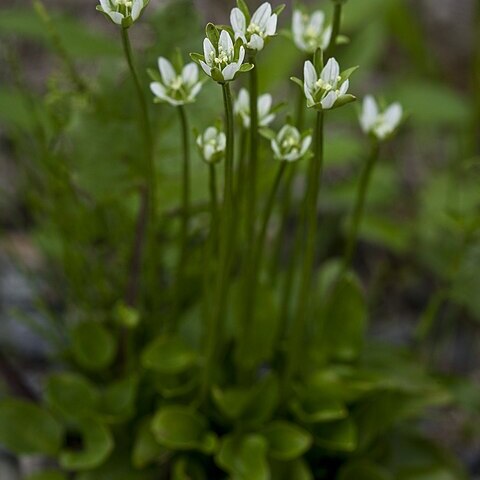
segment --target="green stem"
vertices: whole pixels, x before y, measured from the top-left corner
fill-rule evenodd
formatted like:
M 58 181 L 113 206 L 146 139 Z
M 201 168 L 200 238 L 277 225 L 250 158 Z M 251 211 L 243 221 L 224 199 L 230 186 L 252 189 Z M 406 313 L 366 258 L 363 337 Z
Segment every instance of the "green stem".
M 371 153 L 364 166 L 361 176 L 351 223 L 348 237 L 344 254 L 342 271 L 346 272 L 350 266 L 352 261 L 357 242 L 359 229 L 362 219 L 364 211 L 366 197 L 372 174 L 379 155 L 379 145 L 377 141 L 373 141 Z
M 139 122 L 141 131 L 144 138 L 146 155 L 145 162 L 145 178 L 148 189 L 148 193 L 150 204 L 150 211 L 153 221 L 155 216 L 156 202 L 156 189 L 154 157 L 154 148 L 153 137 L 149 118 L 146 98 L 134 64 L 132 50 L 128 32 L 128 29 L 122 28 L 121 31 L 123 48 L 135 88 L 140 112 Z
M 320 110 L 317 115 L 314 137 L 314 155 L 311 162 L 309 172 L 309 182 L 305 199 L 306 237 L 306 243 L 303 261 L 302 270 L 296 316 L 293 321 L 288 350 L 287 362 L 284 381 L 286 387 L 297 371 L 301 361 L 302 347 L 310 304 L 317 235 L 317 206 L 323 168 L 324 144 L 324 113 Z
M 330 43 L 326 50 L 325 55 L 325 60 L 327 60 L 333 56 L 336 46 L 337 39 L 340 33 L 341 26 L 342 10 L 343 5 L 340 3 L 336 3 L 334 8 L 334 12 L 332 26 L 332 33 Z
M 229 83 L 222 85 L 226 119 L 226 134 L 227 138 L 225 168 L 224 195 L 221 223 L 221 235 L 219 239 L 220 256 L 216 286 L 215 284 L 216 293 L 213 299 L 213 305 L 211 309 L 211 321 L 207 328 L 206 349 L 206 360 L 201 393 L 204 401 L 211 387 L 218 350 L 218 346 L 221 340 L 226 307 L 229 287 L 229 278 L 232 256 L 233 234 L 233 223 L 234 204 L 233 199 L 234 187 L 233 183 L 234 165 L 234 121 L 232 97 Z
M 139 128 L 144 139 L 145 147 L 145 161 L 144 170 L 145 184 L 141 190 L 141 198 L 136 225 L 136 229 L 132 254 L 129 277 L 126 294 L 126 304 L 132 307 L 136 306 L 138 299 L 142 260 L 145 248 L 148 242 L 147 233 L 149 227 L 154 228 L 155 224 L 156 190 L 154 159 L 154 146 L 146 99 L 135 67 L 130 41 L 127 29 L 121 28 L 122 43 L 125 56 L 134 85 L 140 111 L 139 120 Z

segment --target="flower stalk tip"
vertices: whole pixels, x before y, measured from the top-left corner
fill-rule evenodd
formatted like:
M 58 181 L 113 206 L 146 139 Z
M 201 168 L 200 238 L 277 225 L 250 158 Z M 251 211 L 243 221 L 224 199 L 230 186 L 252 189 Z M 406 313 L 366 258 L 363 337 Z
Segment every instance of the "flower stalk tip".
M 139 19 L 150 0 L 99 0 L 101 4 L 96 6 L 97 10 L 105 14 L 112 22 L 125 28 L 129 28 L 135 21 Z

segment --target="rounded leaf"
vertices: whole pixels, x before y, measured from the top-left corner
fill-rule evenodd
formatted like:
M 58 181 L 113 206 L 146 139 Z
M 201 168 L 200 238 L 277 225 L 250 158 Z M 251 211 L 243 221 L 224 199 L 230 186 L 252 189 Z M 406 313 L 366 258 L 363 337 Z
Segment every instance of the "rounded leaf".
M 13 452 L 19 454 L 28 454 L 41 453 L 49 455 L 56 454 L 61 445 L 63 436 L 63 430 L 61 426 L 49 412 L 34 404 L 21 400 L 8 399 L 0 402 L 0 443 Z
M 97 322 L 93 321 L 85 321 L 76 325 L 72 333 L 72 347 L 74 356 L 79 365 L 89 370 L 100 370 L 109 366 L 114 359 L 116 352 L 116 342 L 113 336 L 104 326 Z
M 302 456 L 310 447 L 312 443 L 312 437 L 307 431 L 291 423 L 284 421 L 276 421 L 267 426 L 263 431 L 263 436 L 267 439 L 269 446 L 269 455 L 278 460 L 292 460 Z
M 191 367 L 196 362 L 196 353 L 179 338 L 159 337 L 152 342 L 144 351 L 142 357 L 142 363 L 144 367 L 164 373 L 171 374 L 181 373 Z

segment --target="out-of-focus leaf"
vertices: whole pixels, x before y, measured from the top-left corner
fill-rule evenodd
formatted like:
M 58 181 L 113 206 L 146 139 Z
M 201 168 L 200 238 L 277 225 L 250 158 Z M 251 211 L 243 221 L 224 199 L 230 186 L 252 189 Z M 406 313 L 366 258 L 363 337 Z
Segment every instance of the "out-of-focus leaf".
M 41 453 L 49 455 L 56 454 L 61 445 L 63 433 L 63 429 L 50 413 L 36 405 L 22 400 L 7 399 L 0 402 L 0 441 L 5 447 L 14 452 L 20 454 L 26 454 Z
M 168 454 L 169 450 L 158 443 L 152 431 L 152 417 L 148 417 L 141 422 L 136 435 L 132 455 L 132 462 L 135 467 L 140 469 L 144 468 L 156 460 L 160 459 L 163 455 Z
M 294 424 L 283 421 L 275 421 L 265 427 L 262 431 L 262 435 L 266 438 L 269 447 L 268 451 L 270 456 L 278 460 L 285 460 L 283 461 L 293 460 L 303 455 L 310 447 L 312 443 L 312 437 L 307 431 Z

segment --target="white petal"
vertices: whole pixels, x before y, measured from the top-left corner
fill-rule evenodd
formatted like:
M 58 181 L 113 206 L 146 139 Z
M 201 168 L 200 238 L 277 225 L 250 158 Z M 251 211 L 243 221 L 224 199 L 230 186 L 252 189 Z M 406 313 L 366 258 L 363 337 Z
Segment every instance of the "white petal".
M 241 66 L 237 63 L 233 63 L 226 66 L 222 71 L 223 76 L 225 81 L 229 81 L 233 80 L 235 75 L 238 71 L 240 67 Z
M 349 81 L 348 79 L 344 81 L 340 87 L 339 91 L 339 95 L 345 95 L 347 92 L 349 88 Z
M 325 98 L 321 100 L 321 104 L 323 109 L 331 109 L 334 105 L 337 99 L 337 96 L 335 92 L 331 91 L 325 96 Z
M 370 131 L 377 120 L 378 114 L 378 107 L 376 102 L 373 96 L 368 95 L 364 98 L 362 110 L 360 118 L 360 122 L 363 132 L 367 133 Z
M 205 62 L 211 67 L 213 67 L 212 58 L 212 53 L 214 57 L 215 55 L 216 57 L 216 51 L 213 45 L 209 39 L 205 38 L 203 43 L 204 51 Z M 207 74 L 210 75 L 210 73 Z
M 238 114 L 241 111 L 249 111 L 249 95 L 248 91 L 244 88 L 243 88 L 239 91 L 235 105 L 235 110 Z
M 259 7 L 253 15 L 251 21 L 255 25 L 259 26 L 263 32 L 266 28 L 267 24 L 272 14 L 272 8 L 269 2 L 265 2 Z
M 249 49 L 260 51 L 262 50 L 264 46 L 264 42 L 263 38 L 256 34 L 253 34 L 250 40 L 247 45 Z
M 288 162 L 292 162 L 298 160 L 300 156 L 299 152 L 293 152 L 293 151 L 283 156 L 283 160 L 287 161 Z
M 159 57 L 158 62 L 159 68 L 163 82 L 167 86 L 171 84 L 172 82 L 176 80 L 176 73 L 171 63 L 167 59 L 163 57 Z
M 311 96 L 311 94 L 315 89 L 315 83 L 317 82 L 318 78 L 317 73 L 313 64 L 311 61 L 306 61 L 304 65 L 304 75 L 305 91 L 309 91 Z
M 124 15 L 118 12 L 110 11 L 112 12 L 108 12 L 109 17 L 110 17 L 115 24 L 121 25 L 125 17 L 124 16 Z
M 206 160 L 210 160 L 215 153 L 215 147 L 211 144 L 206 144 L 204 147 L 203 153 Z
M 234 47 L 232 39 L 230 35 L 226 30 L 222 30 L 219 41 L 219 47 L 222 47 L 226 53 L 230 52 L 233 48 Z
M 386 124 L 391 131 L 395 130 L 398 126 L 402 118 L 403 114 L 403 109 L 399 103 L 394 103 L 385 111 L 383 116 Z
M 241 45 L 239 52 L 239 58 L 237 63 L 241 66 L 243 64 L 245 57 L 245 48 L 242 46 Z
M 273 14 L 270 18 L 267 23 L 266 29 L 266 33 L 268 36 L 272 36 L 276 34 L 278 18 L 277 14 Z
M 232 27 L 235 33 L 236 38 L 243 36 L 246 32 L 246 19 L 242 11 L 238 8 L 234 8 L 231 12 L 230 19 Z
M 223 132 L 219 132 L 217 135 L 217 150 L 220 151 L 225 150 L 227 141 L 226 134 Z
M 109 0 L 100 0 L 100 3 L 103 10 L 106 13 L 112 12 L 112 8 L 111 4 Z
M 292 22 L 292 30 L 294 37 L 301 37 L 303 33 L 304 29 L 303 15 L 301 11 L 297 10 L 296 9 L 293 13 Z
M 190 92 L 188 98 L 189 101 L 193 101 L 198 94 L 201 90 L 203 85 L 201 84 L 203 83 L 199 82 L 192 87 Z
M 275 119 L 276 115 L 274 114 L 269 114 L 260 120 L 260 126 L 265 127 L 271 124 Z
M 277 136 L 277 140 L 280 144 L 284 139 L 284 138 L 290 129 L 292 127 L 289 125 L 284 125 L 278 133 Z
M 304 154 L 305 156 L 305 154 L 309 148 L 312 142 L 312 136 L 308 136 L 303 139 L 300 153 L 302 157 Z
M 197 83 L 199 74 L 197 64 L 193 62 L 190 63 L 186 65 L 185 65 L 182 71 L 182 79 L 184 83 L 185 84 L 191 86 Z
M 164 86 L 161 83 L 157 82 L 153 82 L 151 83 L 150 84 L 150 88 L 151 90 L 157 97 L 162 98 L 165 96 L 166 90 Z
M 319 10 L 313 13 L 310 19 L 310 27 L 313 28 L 316 33 L 320 33 L 322 31 L 324 22 L 325 20 L 325 15 L 323 11 Z
M 276 158 L 281 159 L 282 156 L 281 153 L 277 140 L 273 139 L 271 141 L 271 147 L 276 157 Z
M 321 73 L 321 79 L 329 84 L 334 85 L 338 78 L 340 71 L 339 64 L 334 58 L 330 58 Z
M 218 131 L 216 127 L 208 127 L 204 133 L 204 134 L 203 138 L 205 143 L 206 143 L 216 138 L 218 134 Z
M 204 62 L 200 60 L 200 64 L 205 73 L 209 76 L 211 76 L 211 67 Z
M 265 117 L 269 112 L 271 108 L 273 101 L 272 96 L 269 94 L 263 94 L 265 95 L 261 95 L 258 99 L 258 114 L 259 118 Z
M 328 47 L 330 43 L 333 29 L 331 25 L 325 29 L 325 30 L 322 36 L 320 48 L 322 48 L 322 50 L 326 50 Z
M 134 21 L 138 19 L 143 8 L 143 0 L 134 0 L 132 7 L 131 14 L 132 20 Z

